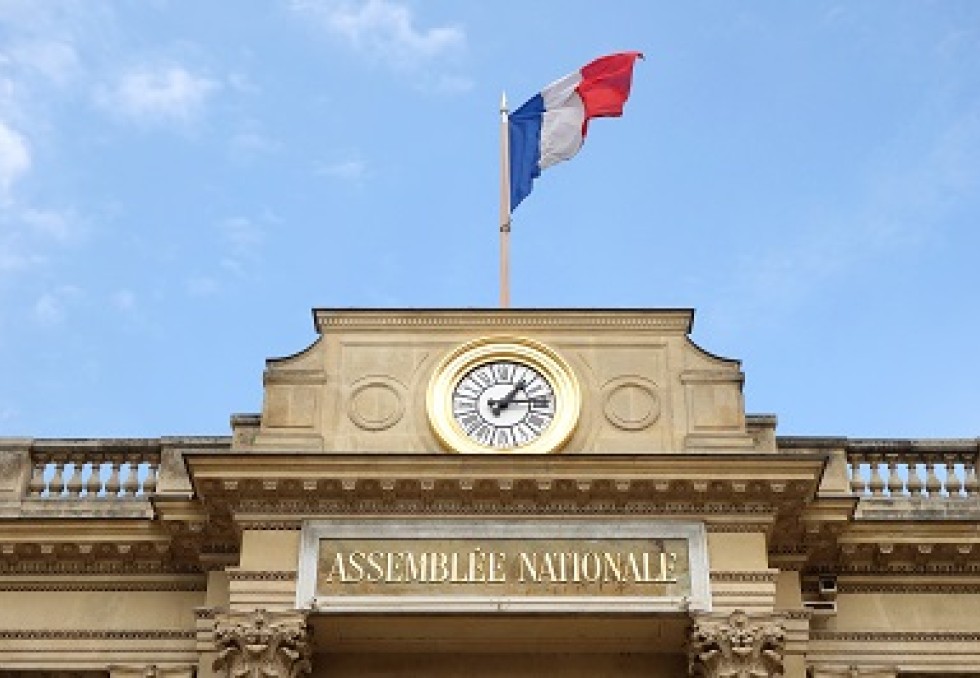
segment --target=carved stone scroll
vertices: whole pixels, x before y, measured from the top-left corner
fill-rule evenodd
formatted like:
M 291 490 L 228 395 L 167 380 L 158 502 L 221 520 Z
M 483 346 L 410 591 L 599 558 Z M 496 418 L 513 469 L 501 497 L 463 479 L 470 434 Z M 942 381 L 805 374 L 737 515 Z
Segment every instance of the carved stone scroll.
M 260 609 L 247 612 L 229 612 L 216 615 L 214 638 L 218 654 L 212 668 L 228 678 L 296 678 L 312 673 L 311 659 L 312 653 L 310 634 L 305 614 L 297 611 L 269 611 Z
M 763 678 L 783 676 L 783 656 L 785 641 L 784 627 L 769 617 L 750 616 L 740 609 L 726 616 L 708 615 L 696 617 L 692 630 L 689 645 L 689 666 L 691 675 L 700 678 Z

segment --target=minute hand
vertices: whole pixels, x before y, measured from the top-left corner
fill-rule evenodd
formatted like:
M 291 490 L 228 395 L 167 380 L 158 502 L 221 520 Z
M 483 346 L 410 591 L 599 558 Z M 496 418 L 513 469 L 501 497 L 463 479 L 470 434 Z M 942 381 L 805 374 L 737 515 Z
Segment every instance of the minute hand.
M 548 404 L 548 398 L 543 396 L 542 397 L 520 398 L 514 398 L 508 401 L 508 404 L 535 404 L 544 406 Z
M 517 393 L 525 387 L 523 379 L 516 383 L 512 389 L 502 398 L 498 400 L 489 400 L 488 403 L 494 416 L 499 416 L 502 409 L 506 408 L 510 402 L 514 399 Z

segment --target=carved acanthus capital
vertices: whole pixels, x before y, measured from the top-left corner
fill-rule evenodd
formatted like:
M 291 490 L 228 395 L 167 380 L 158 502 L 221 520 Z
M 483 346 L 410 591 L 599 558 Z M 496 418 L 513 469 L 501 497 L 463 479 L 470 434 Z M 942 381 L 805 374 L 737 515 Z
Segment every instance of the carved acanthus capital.
M 310 635 L 305 613 L 294 611 L 269 611 L 260 609 L 248 612 L 229 612 L 216 615 L 214 635 L 218 655 L 213 664 L 213 669 L 230 678 L 295 678 L 312 673 L 311 657 L 312 652 Z
M 785 643 L 785 631 L 782 625 L 771 618 L 751 616 L 739 609 L 726 616 L 705 615 L 695 619 L 689 643 L 689 663 L 691 676 L 706 678 L 759 678 L 778 677 L 783 675 L 783 655 Z

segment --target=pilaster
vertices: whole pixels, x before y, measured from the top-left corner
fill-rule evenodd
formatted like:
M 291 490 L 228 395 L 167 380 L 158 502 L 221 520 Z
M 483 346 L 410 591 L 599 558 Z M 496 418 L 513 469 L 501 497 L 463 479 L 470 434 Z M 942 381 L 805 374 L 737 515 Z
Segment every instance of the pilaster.
M 311 674 L 312 670 L 312 655 L 311 636 L 306 613 L 294 610 L 276 611 L 259 609 L 246 612 L 234 611 L 218 613 L 215 620 L 214 637 L 217 654 L 212 667 L 219 675 L 229 678 L 295 678 Z
M 688 652 L 690 674 L 697 678 L 753 678 L 780 677 L 784 675 L 784 655 L 786 636 L 784 625 L 769 615 L 748 614 L 739 609 L 729 614 L 696 615 L 691 633 Z

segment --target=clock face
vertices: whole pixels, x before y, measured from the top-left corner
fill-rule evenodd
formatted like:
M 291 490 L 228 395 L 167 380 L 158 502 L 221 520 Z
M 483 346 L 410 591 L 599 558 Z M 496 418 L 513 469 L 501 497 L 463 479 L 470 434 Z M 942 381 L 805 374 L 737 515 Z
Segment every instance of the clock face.
M 569 365 L 551 348 L 529 339 L 514 337 L 488 337 L 474 340 L 451 351 L 435 366 L 426 395 L 426 405 L 430 426 L 438 439 L 448 450 L 467 453 L 545 453 L 558 451 L 571 436 L 578 422 L 581 400 L 578 382 Z
M 540 437 L 552 423 L 556 409 L 556 398 L 554 389 L 546 377 L 534 366 L 513 360 L 500 359 L 482 364 L 465 373 L 456 384 L 452 394 L 452 415 L 465 434 L 479 445 L 500 450 L 509 450 L 529 444 Z

